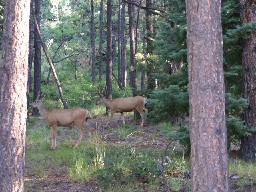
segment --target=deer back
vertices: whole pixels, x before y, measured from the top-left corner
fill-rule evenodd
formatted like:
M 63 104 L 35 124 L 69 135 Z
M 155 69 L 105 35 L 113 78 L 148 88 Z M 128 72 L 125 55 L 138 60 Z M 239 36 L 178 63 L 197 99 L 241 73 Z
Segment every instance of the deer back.
M 143 108 L 144 106 L 144 98 L 140 96 L 134 96 L 136 97 L 131 97 L 121 98 L 113 99 L 111 105 L 112 105 L 111 108 L 113 108 L 114 111 L 121 112 L 130 112 L 134 110 L 135 109 L 139 108 Z
M 73 124 L 79 125 L 88 118 L 89 118 L 89 114 L 88 110 L 80 108 L 75 108 L 77 109 L 54 109 L 48 110 L 47 120 L 49 124 L 56 123 L 61 126 L 69 126 Z

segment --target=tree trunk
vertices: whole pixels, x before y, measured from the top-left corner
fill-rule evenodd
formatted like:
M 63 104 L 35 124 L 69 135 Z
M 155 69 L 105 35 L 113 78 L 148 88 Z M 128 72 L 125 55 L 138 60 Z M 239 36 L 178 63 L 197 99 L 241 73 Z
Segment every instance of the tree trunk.
M 34 98 L 35 100 L 40 92 L 41 88 L 41 44 L 40 40 L 39 35 L 37 32 L 36 27 L 34 30 L 34 46 L 35 50 L 34 59 Z M 40 0 L 34 0 L 34 11 L 37 22 L 39 27 L 40 27 L 40 16 L 41 18 L 40 11 L 41 7 Z
M 152 61 L 150 57 L 153 51 L 154 47 L 152 39 L 153 39 L 153 26 L 152 17 L 151 19 L 152 14 L 150 10 L 151 7 L 152 9 L 152 0 L 146 0 L 146 6 L 148 9 L 148 11 L 146 11 L 146 51 L 147 59 L 146 57 L 147 67 L 147 86 L 149 90 L 152 90 L 156 88 L 155 80 L 152 74 L 154 70 L 153 62 Z
M 35 100 L 39 96 L 41 89 L 41 44 L 38 32 L 37 31 L 35 27 L 34 30 L 34 47 L 35 51 L 34 56 L 34 96 L 33 100 Z M 40 26 L 40 17 L 41 17 L 40 13 L 41 5 L 40 0 L 34 0 L 34 9 L 35 17 L 37 21 L 39 28 Z M 33 111 L 33 115 L 39 114 L 38 109 L 34 108 Z
M 27 98 L 29 98 L 29 93 L 32 93 L 33 89 L 33 81 L 32 72 L 34 53 L 34 21 L 33 14 L 34 16 L 33 4 L 33 0 L 31 0 L 30 5 L 30 11 L 29 28 L 29 47 L 28 64 L 28 72 L 27 89 Z M 29 99 L 27 99 L 27 106 L 29 106 Z M 28 116 L 29 119 L 29 114 Z M 29 111 L 27 112 L 29 113 Z
M 112 99 L 112 57 L 113 59 L 112 54 L 113 50 L 112 49 L 112 0 L 107 0 L 107 55 L 106 72 L 106 96 L 108 99 Z
M 255 49 L 256 41 L 256 32 L 251 33 L 249 38 L 246 39 L 244 43 L 242 60 L 244 72 L 244 97 L 249 101 L 249 107 L 245 110 L 244 117 L 245 122 L 248 129 L 252 128 L 256 126 L 256 97 L 255 99 L 256 91 L 256 53 Z M 245 160 L 250 161 L 256 162 L 256 133 L 254 133 L 250 136 L 246 136 L 242 139 L 241 146 L 241 155 Z M 256 6 L 255 1 L 250 1 L 240 0 L 240 13 L 241 17 L 242 25 L 252 22 L 256 23 L 256 16 L 255 14 L 256 10 Z
M 95 29 L 94 14 L 94 2 L 95 1 L 91 0 L 91 44 L 92 60 L 92 81 L 95 82 L 96 78 L 96 57 L 95 42 Z
M 227 133 L 225 121 L 225 93 L 223 67 L 223 44 L 221 21 L 221 0 L 213 1 L 204 0 L 200 1 L 194 1 L 186 0 L 187 16 L 187 23 L 188 28 L 187 33 L 189 73 L 190 107 L 190 130 L 191 148 L 192 170 L 192 191 L 196 192 L 203 191 L 212 191 L 225 192 L 229 191 L 228 178 L 227 140 Z
M 33 5 L 33 1 L 31 1 L 30 6 L 30 12 L 29 29 L 29 49 L 28 64 L 28 92 L 32 92 L 33 88 L 32 89 L 33 83 L 33 79 L 31 71 L 32 71 L 32 67 L 34 55 L 34 21 L 33 14 L 34 16 Z
M 117 56 L 116 49 L 117 39 L 115 33 L 116 35 L 116 27 L 113 27 L 112 25 L 112 35 L 113 33 L 112 40 L 112 62 L 114 67 L 116 63 L 116 54 Z
M 142 4 L 142 0 L 140 0 L 139 5 L 139 7 L 137 7 L 137 17 L 136 21 L 135 34 L 135 47 L 136 45 L 135 50 L 136 54 L 138 50 L 136 49 L 138 49 L 139 35 L 138 37 L 139 33 L 139 28 L 140 14 L 140 8 Z
M 118 75 L 119 82 L 119 86 L 122 88 L 126 87 L 127 72 L 126 69 L 126 37 L 125 30 L 126 22 L 125 18 L 126 8 L 126 3 L 123 2 L 121 5 L 122 5 L 121 9 L 120 18 L 120 56 L 119 71 Z
M 130 42 L 130 85 L 133 91 L 133 96 L 136 96 L 137 94 L 137 66 L 135 57 L 136 53 L 136 48 L 137 48 L 136 44 L 137 40 L 136 41 L 137 35 L 136 37 L 137 28 L 135 28 L 135 21 L 134 23 L 135 17 L 135 7 L 134 5 L 129 3 L 128 5 L 129 23 Z M 141 117 L 138 111 L 135 111 L 134 114 L 134 119 L 137 120 L 141 118 Z
M 145 70 L 146 69 L 142 70 L 141 77 L 141 90 L 147 89 L 146 88 L 146 82 L 145 84 L 146 80 L 146 76 L 147 74 Z M 146 49 L 145 51 L 146 47 L 146 40 L 147 39 L 143 38 L 143 54 L 145 59 L 147 56 Z M 145 28 L 144 26 L 142 33 L 145 34 Z
M 25 152 L 26 119 L 27 117 L 27 100 L 26 96 L 28 75 L 28 64 L 29 30 L 29 24 L 30 2 L 29 0 L 6 0 L 5 4 L 3 44 L 3 50 L 2 54 L 3 62 L 3 66 L 1 70 L 0 83 L 0 129 L 0 141 L 1 145 L 0 150 L 0 192 L 17 192 L 24 191 Z
M 103 6 L 104 0 L 101 0 L 100 5 L 100 9 L 99 24 L 99 80 L 103 79 L 102 78 L 102 71 L 103 55 L 102 45 L 103 43 L 103 20 L 104 10 Z
M 118 77 L 118 85 L 120 89 L 121 87 L 121 83 L 120 79 L 121 71 L 120 63 L 121 59 L 121 13 L 122 1 L 120 0 L 118 0 L 118 41 L 117 48 L 118 50 L 117 55 L 118 59 L 117 57 Z
M 133 94 L 135 94 L 137 88 L 136 83 L 136 63 L 135 56 L 136 52 L 135 37 L 135 27 L 134 20 L 135 8 L 133 4 L 128 4 L 129 23 L 130 43 L 130 86 L 131 86 L 133 90 Z

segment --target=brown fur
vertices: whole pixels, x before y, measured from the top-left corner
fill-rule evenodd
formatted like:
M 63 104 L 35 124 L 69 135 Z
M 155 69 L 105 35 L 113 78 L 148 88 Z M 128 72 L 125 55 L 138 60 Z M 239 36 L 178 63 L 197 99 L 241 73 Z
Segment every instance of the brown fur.
M 103 104 L 110 108 L 111 116 L 112 118 L 114 113 L 121 113 L 123 120 L 123 124 L 125 124 L 123 113 L 126 112 L 131 112 L 135 110 L 136 110 L 140 113 L 142 120 L 141 125 L 142 127 L 144 123 L 143 114 L 144 114 L 145 98 L 141 96 L 136 96 L 134 97 L 118 98 L 110 100 L 103 97 L 101 97 L 97 103 L 98 104 Z
M 84 134 L 84 132 L 83 127 L 89 117 L 90 119 L 90 112 L 86 109 L 81 108 L 71 109 L 46 109 L 42 101 L 40 101 L 33 103 L 32 106 L 38 108 L 40 114 L 45 121 L 51 126 L 52 130 L 52 142 L 51 149 L 55 149 L 56 147 L 56 131 L 58 126 L 68 127 L 75 126 L 79 129 L 79 137 L 77 141 L 75 146 L 77 147 L 80 143 L 83 138 Z

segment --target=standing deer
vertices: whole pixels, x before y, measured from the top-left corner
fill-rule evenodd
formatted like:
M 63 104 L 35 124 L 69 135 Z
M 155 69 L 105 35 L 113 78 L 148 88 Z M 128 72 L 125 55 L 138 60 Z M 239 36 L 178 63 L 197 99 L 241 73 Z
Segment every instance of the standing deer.
M 32 106 L 38 108 L 41 116 L 48 124 L 52 129 L 52 142 L 51 149 L 55 150 L 56 146 L 56 135 L 57 127 L 60 126 L 67 127 L 76 126 L 79 130 L 79 137 L 76 143 L 75 147 L 77 147 L 80 143 L 83 138 L 84 134 L 83 126 L 84 127 L 86 123 L 86 122 L 90 116 L 90 112 L 86 109 L 81 108 L 71 109 L 47 109 L 44 105 L 42 100 L 36 100 L 36 102 L 32 103 Z
M 124 115 L 123 113 L 126 112 L 131 112 L 135 110 L 136 110 L 140 113 L 141 117 L 142 120 L 140 125 L 143 126 L 144 122 L 144 116 L 143 118 L 145 103 L 146 105 L 146 98 L 145 98 L 141 96 L 130 97 L 122 98 L 118 98 L 110 100 L 111 99 L 107 99 L 104 97 L 100 96 L 100 98 L 97 103 L 98 104 L 103 104 L 109 108 L 111 113 L 111 117 L 113 117 L 113 114 L 116 113 L 121 113 L 122 116 L 123 124 L 125 124 Z

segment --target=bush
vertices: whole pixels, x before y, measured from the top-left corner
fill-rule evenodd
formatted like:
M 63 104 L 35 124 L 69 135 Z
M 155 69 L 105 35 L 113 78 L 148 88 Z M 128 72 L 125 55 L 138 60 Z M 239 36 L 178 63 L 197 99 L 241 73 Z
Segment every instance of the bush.
M 186 126 L 181 127 L 176 130 L 171 131 L 165 130 L 162 131 L 162 133 L 167 135 L 171 140 L 174 140 L 179 141 L 179 142 L 183 147 L 185 154 L 188 155 L 190 154 L 191 145 L 190 140 L 189 127 L 188 125 Z
M 189 99 L 188 92 L 183 90 L 176 85 L 172 85 L 165 89 L 158 89 L 154 91 L 153 92 L 150 96 L 150 98 L 148 101 L 148 105 L 151 110 L 148 115 L 149 117 L 152 121 L 157 123 L 165 121 L 169 121 L 176 118 L 183 116 L 188 115 L 189 109 Z

